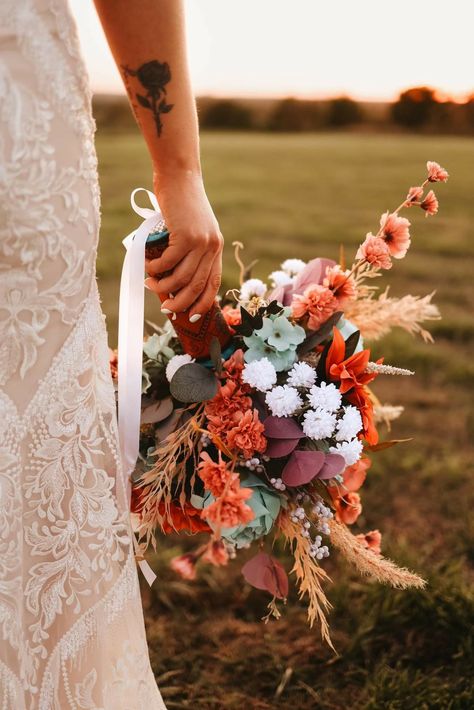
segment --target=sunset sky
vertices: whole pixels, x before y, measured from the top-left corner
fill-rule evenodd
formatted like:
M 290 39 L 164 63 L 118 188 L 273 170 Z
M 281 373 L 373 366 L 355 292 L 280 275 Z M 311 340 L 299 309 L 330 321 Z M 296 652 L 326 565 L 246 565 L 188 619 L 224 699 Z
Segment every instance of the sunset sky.
M 322 97 L 346 94 L 365 100 L 392 99 L 401 89 L 415 85 L 431 85 L 458 99 L 474 91 L 474 45 L 472 38 L 474 23 L 474 2 L 470 0 L 434 0 L 418 3 L 411 0 L 335 0 L 331 2 L 315 0 L 186 0 L 189 53 L 194 88 L 196 95 L 243 96 L 281 96 Z M 97 92 L 117 93 L 123 91 L 120 79 L 108 49 L 91 0 L 69 0 L 76 19 L 93 88 Z M 162 59 L 157 46 L 157 59 Z

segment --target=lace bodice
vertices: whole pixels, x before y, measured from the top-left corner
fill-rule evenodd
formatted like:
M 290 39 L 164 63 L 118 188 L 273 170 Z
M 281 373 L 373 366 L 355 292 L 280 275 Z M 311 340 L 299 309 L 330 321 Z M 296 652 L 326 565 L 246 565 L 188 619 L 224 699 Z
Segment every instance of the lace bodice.
M 91 710 L 164 708 L 149 663 L 129 519 L 118 451 L 114 393 L 109 372 L 105 326 L 96 286 L 95 263 L 99 222 L 99 195 L 89 89 L 73 23 L 65 0 L 2 0 L 0 7 L 0 634 L 0 706 L 8 710 L 81 708 Z

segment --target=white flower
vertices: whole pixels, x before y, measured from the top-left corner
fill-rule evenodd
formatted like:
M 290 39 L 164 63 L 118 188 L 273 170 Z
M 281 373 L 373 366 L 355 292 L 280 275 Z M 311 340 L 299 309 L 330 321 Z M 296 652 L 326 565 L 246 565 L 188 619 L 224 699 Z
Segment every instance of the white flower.
M 280 286 L 285 286 L 293 283 L 293 279 L 287 272 L 280 270 L 272 272 L 269 276 L 273 289 Z
M 306 263 L 300 259 L 288 259 L 284 261 L 281 265 L 281 269 L 291 276 L 295 276 L 295 275 L 299 274 L 306 265 Z
M 363 445 L 362 441 L 355 438 L 348 442 L 342 442 L 330 447 L 329 449 L 330 453 L 342 455 L 345 460 L 347 466 L 355 464 L 360 458 L 362 453 Z
M 186 353 L 182 355 L 174 355 L 169 361 L 166 367 L 166 377 L 168 381 L 170 381 L 178 369 L 184 365 L 195 361 L 196 360 Z
M 268 392 L 267 391 L 265 402 L 274 416 L 284 417 L 293 415 L 295 411 L 301 407 L 303 402 L 297 390 L 284 384 L 283 386 L 278 386 Z
M 315 385 L 309 390 L 308 399 L 314 408 L 320 407 L 330 412 L 334 412 L 338 410 L 341 405 L 342 397 L 339 390 L 335 386 L 334 384 L 329 384 L 322 382 L 320 386 Z
M 339 441 L 347 441 L 352 439 L 359 433 L 362 428 L 362 419 L 359 410 L 353 406 L 346 406 L 344 409 L 344 414 L 337 424 L 337 432 L 335 438 Z
M 263 297 L 267 290 L 267 286 L 259 279 L 253 278 L 246 281 L 241 285 L 240 290 L 240 300 L 244 302 L 249 302 L 254 296 Z
M 316 378 L 316 372 L 307 362 L 296 362 L 288 374 L 287 383 L 295 387 L 301 387 L 310 388 L 315 384 Z
M 275 368 L 271 362 L 265 357 L 246 364 L 242 372 L 242 380 L 252 387 L 262 392 L 269 390 L 277 381 L 277 376 Z
M 320 407 L 319 407 L 314 410 L 310 410 L 305 413 L 302 427 L 305 434 L 310 438 L 317 440 L 332 437 L 336 424 L 336 415 Z

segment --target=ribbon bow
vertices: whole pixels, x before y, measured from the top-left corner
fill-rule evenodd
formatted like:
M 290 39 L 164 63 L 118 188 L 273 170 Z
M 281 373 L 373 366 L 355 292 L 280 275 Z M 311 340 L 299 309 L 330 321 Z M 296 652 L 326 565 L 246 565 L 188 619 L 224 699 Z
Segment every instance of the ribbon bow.
M 131 476 L 135 468 L 139 452 L 142 377 L 144 302 L 144 267 L 146 239 L 155 226 L 163 219 L 155 194 L 143 188 L 135 188 L 131 194 L 131 204 L 134 211 L 144 219 L 141 225 L 123 240 L 126 251 L 121 278 L 120 289 L 118 340 L 118 426 L 120 450 L 128 510 L 131 502 Z M 137 561 L 150 587 L 156 578 L 155 573 L 144 559 L 134 533 L 133 540 Z M 153 209 L 138 206 L 135 201 L 135 195 L 142 190 L 146 191 Z

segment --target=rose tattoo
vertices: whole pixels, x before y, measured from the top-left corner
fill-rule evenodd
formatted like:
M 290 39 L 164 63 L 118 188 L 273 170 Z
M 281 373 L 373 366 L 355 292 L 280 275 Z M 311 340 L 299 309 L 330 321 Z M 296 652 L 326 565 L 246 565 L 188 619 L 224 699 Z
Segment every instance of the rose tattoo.
M 136 93 L 136 99 L 141 106 L 152 111 L 154 118 L 158 136 L 161 136 L 163 126 L 161 118 L 161 114 L 169 113 L 174 105 L 166 103 L 166 85 L 171 79 L 171 73 L 169 65 L 166 61 L 162 63 L 157 60 L 153 60 L 142 65 L 136 70 L 131 69 L 126 66 L 121 66 L 126 76 L 136 76 L 146 91 L 146 94 Z

